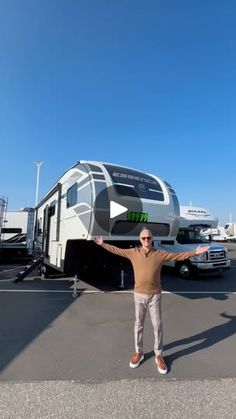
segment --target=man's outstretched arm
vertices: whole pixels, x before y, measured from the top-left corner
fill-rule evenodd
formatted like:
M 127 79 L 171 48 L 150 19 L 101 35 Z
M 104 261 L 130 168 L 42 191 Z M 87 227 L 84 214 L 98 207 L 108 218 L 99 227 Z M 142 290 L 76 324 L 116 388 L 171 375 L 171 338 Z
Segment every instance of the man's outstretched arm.
M 196 250 L 196 255 L 199 255 L 206 252 L 210 247 L 211 246 L 203 246 L 199 245 Z
M 163 251 L 163 260 L 166 261 L 182 261 L 190 258 L 191 257 L 203 254 L 204 253 L 208 250 L 210 246 L 201 246 L 199 245 L 196 250 L 189 252 L 171 252 Z
M 104 242 L 103 237 L 99 236 L 101 237 L 94 237 L 93 239 L 96 244 L 99 245 L 106 250 L 118 256 L 124 257 L 130 259 L 133 249 L 126 249 L 120 248 L 116 246 L 105 243 Z

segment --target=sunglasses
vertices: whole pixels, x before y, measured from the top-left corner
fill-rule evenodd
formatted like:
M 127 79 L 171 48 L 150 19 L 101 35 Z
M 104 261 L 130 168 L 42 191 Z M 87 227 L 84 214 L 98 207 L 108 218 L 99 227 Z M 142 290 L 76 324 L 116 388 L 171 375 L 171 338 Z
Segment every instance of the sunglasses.
M 146 236 L 148 237 L 141 237 L 141 240 L 150 240 L 153 238 L 150 236 Z

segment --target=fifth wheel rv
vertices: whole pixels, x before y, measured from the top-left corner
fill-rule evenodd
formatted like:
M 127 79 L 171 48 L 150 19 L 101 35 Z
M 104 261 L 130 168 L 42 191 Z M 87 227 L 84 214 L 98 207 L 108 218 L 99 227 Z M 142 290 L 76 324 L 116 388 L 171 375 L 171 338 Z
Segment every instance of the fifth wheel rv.
M 180 206 L 180 219 L 179 230 L 176 239 L 172 242 L 160 240 L 159 244 L 164 250 L 175 252 L 194 251 L 200 244 L 204 245 L 209 244 L 209 248 L 208 251 L 201 255 L 193 257 L 183 262 L 167 262 L 166 266 L 174 267 L 178 275 L 183 278 L 190 278 L 194 274 L 201 272 L 208 273 L 216 271 L 221 272 L 219 271 L 230 269 L 230 261 L 227 254 L 227 250 L 224 246 L 211 243 L 206 238 L 201 232 L 202 229 L 212 228 L 216 228 L 219 220 L 210 214 L 209 211 L 203 208 L 188 206 Z
M 169 240 L 174 240 L 178 231 L 179 211 L 179 205 L 177 197 L 171 186 L 156 176 L 123 166 L 114 164 L 91 161 L 79 161 L 63 175 L 37 206 L 36 210 L 35 247 L 42 251 L 44 259 L 44 275 L 47 276 L 52 268 L 67 274 L 72 275 L 79 273 L 88 267 L 103 267 L 109 264 L 117 264 L 117 258 L 107 252 L 103 252 L 93 241 L 93 236 L 103 236 L 105 240 L 121 247 L 132 247 L 137 245 L 137 238 L 143 226 L 151 229 L 154 239 Z M 112 202 L 119 211 L 112 214 Z M 119 208 L 124 208 L 121 214 Z

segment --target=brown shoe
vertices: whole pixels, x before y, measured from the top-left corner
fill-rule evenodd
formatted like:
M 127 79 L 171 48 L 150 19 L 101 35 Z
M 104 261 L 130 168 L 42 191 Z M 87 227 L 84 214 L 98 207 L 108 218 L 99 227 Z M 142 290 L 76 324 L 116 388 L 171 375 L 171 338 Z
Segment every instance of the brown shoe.
M 138 353 L 135 353 L 131 356 L 129 365 L 131 368 L 135 368 L 139 366 L 140 362 L 144 359 L 144 356 L 142 352 Z
M 155 357 L 155 362 L 156 362 L 159 373 L 164 374 L 168 373 L 167 372 L 167 367 L 163 358 L 161 355 L 159 355 Z

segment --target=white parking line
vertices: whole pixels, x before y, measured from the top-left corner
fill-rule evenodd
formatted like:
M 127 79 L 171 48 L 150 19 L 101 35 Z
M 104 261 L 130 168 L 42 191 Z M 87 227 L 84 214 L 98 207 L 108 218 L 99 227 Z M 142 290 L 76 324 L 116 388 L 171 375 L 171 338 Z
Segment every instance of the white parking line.
M 19 293 L 69 293 L 71 294 L 75 291 L 69 290 L 47 290 L 43 289 L 35 290 L 30 289 L 18 290 L 12 290 L 0 289 L 0 292 Z M 105 293 L 105 291 L 95 290 L 79 290 L 78 288 L 77 293 Z
M 35 290 L 30 289 L 18 290 L 12 290 L 0 289 L 0 292 L 7 293 L 66 293 L 73 294 L 75 290 L 47 290 L 43 289 Z M 222 291 L 181 291 L 177 290 L 171 291 L 167 291 L 163 290 L 161 294 L 204 294 L 208 295 L 217 294 L 229 294 L 236 295 L 236 291 L 226 291 L 228 290 Z M 133 290 L 106 291 L 98 290 L 89 290 L 77 289 L 77 293 L 80 294 L 129 294 L 133 294 Z
M 162 291 L 163 294 L 210 294 L 208 295 L 215 294 L 236 294 L 236 291 L 170 291 Z

